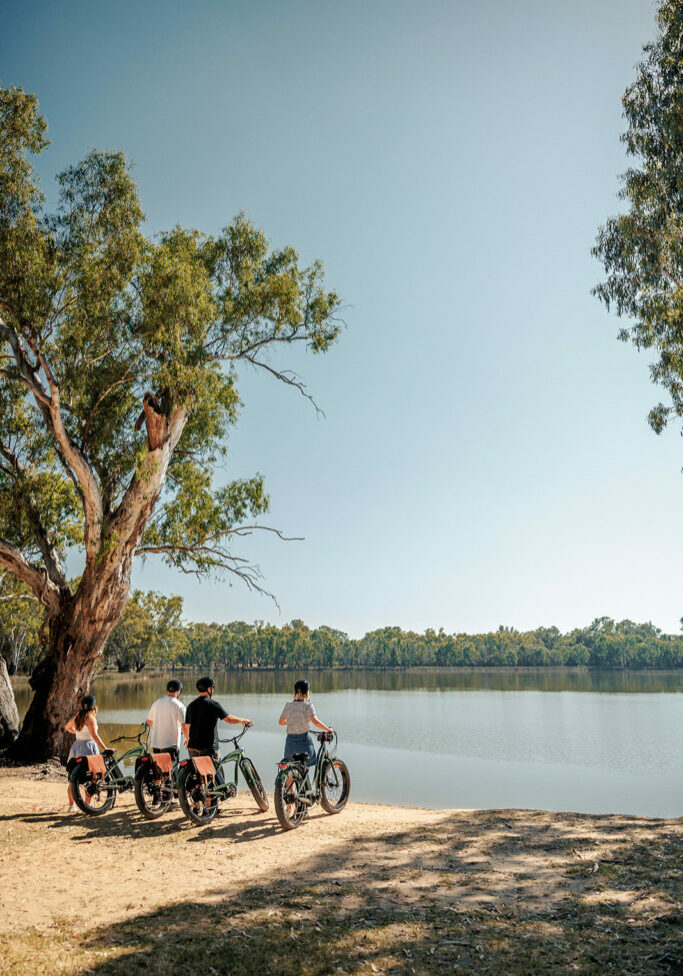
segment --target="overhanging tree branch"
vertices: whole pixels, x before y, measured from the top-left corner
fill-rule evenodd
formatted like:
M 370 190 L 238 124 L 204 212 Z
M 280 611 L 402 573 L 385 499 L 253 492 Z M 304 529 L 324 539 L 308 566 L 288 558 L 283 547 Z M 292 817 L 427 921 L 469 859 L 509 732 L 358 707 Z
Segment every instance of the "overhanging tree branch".
M 60 390 L 49 363 L 34 339 L 23 337 L 0 317 L 0 336 L 8 342 L 13 352 L 20 378 L 32 393 L 50 431 L 56 441 L 59 453 L 82 498 L 84 509 L 84 542 L 88 561 L 94 560 L 99 550 L 101 535 L 103 509 L 101 493 L 95 475 L 82 452 L 70 439 L 65 428 L 61 411 Z M 49 394 L 40 378 L 41 368 L 48 384 Z M 35 365 L 31 364 L 27 345 L 36 357 Z
M 0 443 L 0 453 L 12 467 L 21 483 L 20 498 L 35 540 L 43 558 L 48 576 L 53 584 L 59 589 L 67 588 L 67 580 L 57 552 L 50 540 L 41 518 L 40 511 L 34 494 L 27 482 L 26 473 L 15 453 L 10 450 L 6 445 Z
M 31 588 L 40 602 L 45 606 L 49 613 L 55 613 L 59 611 L 60 595 L 59 590 L 49 578 L 45 570 L 28 562 L 21 552 L 4 540 L 0 539 L 0 569 L 7 570 Z

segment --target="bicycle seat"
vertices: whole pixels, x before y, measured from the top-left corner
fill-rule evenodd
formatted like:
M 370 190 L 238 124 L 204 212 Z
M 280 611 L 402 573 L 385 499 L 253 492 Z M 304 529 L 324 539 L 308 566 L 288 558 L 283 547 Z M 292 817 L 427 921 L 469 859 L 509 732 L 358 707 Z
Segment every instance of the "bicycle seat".
M 297 753 L 292 755 L 292 759 L 296 761 L 307 761 L 309 757 L 307 753 Z

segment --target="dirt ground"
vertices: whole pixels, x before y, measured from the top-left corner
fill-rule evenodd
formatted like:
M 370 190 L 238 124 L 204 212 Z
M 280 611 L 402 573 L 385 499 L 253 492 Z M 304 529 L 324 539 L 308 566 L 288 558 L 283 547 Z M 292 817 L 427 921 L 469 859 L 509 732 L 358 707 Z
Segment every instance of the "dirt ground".
M 526 974 L 542 973 L 639 974 L 681 972 L 681 905 L 683 821 L 525 811 L 439 811 L 352 803 L 338 816 L 327 816 L 317 807 L 298 830 L 283 833 L 273 813 L 260 814 L 248 793 L 222 805 L 220 816 L 206 828 L 192 827 L 176 809 L 153 823 L 140 818 L 131 793 L 118 798 L 114 810 L 98 819 L 65 812 L 65 780 L 58 768 L 0 769 L 0 974 L 121 974 L 174 972 L 250 976 L 399 973 Z

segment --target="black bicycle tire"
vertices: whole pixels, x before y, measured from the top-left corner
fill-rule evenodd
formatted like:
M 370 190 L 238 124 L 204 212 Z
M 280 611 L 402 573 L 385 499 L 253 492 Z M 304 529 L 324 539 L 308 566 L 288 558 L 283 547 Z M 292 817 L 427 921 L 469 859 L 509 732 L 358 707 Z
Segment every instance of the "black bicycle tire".
M 108 812 L 113 808 L 116 798 L 116 790 L 112 788 L 107 788 L 107 798 L 101 807 L 95 808 L 91 807 L 81 795 L 81 788 L 85 794 L 86 779 L 89 773 L 82 763 L 74 771 L 70 778 L 70 784 L 74 801 L 81 811 L 89 816 L 97 817 Z
M 268 811 L 270 804 L 265 790 L 260 777 L 252 761 L 247 757 L 243 757 L 240 764 L 241 771 L 255 801 L 261 812 Z
M 195 782 L 199 784 L 199 778 L 193 768 L 180 775 L 178 782 L 178 797 L 182 811 L 188 819 L 196 825 L 200 826 L 204 826 L 212 821 L 215 817 L 218 811 L 217 800 L 209 809 L 209 813 L 201 817 L 196 814 L 188 797 L 188 793 L 187 786 L 189 782 L 193 790 L 195 787 Z
M 321 807 L 329 814 L 335 814 L 340 812 L 345 806 L 348 801 L 350 792 L 350 774 L 348 768 L 344 762 L 335 758 L 334 760 L 330 759 L 324 766 L 320 783 L 320 799 Z M 338 803 L 331 803 L 326 793 L 325 779 L 330 766 L 334 767 L 340 771 L 342 777 L 343 787 L 342 795 Z
M 294 775 L 301 784 L 301 775 L 299 771 L 292 767 L 288 767 L 279 772 L 275 782 L 274 793 L 274 802 L 276 814 L 281 827 L 285 830 L 291 830 L 297 828 L 303 820 L 306 812 L 306 806 L 302 805 L 299 811 L 295 817 L 291 817 L 287 812 L 286 807 L 289 805 L 285 803 L 284 797 L 286 790 L 286 782 L 288 775 Z
M 147 764 L 147 766 L 139 776 L 136 776 L 134 783 L 134 792 L 136 804 L 141 814 L 148 820 L 155 820 L 167 812 L 171 805 L 173 798 L 172 793 L 166 801 L 157 809 L 150 808 L 146 803 L 143 796 L 143 788 L 147 779 L 156 780 L 153 769 L 149 768 L 151 764 Z

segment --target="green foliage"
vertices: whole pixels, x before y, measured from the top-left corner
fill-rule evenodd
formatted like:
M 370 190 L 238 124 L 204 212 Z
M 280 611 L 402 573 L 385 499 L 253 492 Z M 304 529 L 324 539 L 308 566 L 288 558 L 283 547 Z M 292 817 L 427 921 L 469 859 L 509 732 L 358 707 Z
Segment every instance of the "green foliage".
M 105 659 L 114 664 L 120 672 L 133 670 L 140 672 L 145 666 L 158 667 L 165 665 L 169 661 L 180 662 L 187 653 L 189 646 L 186 632 L 181 623 L 183 601 L 180 596 L 167 597 L 155 592 L 144 593 L 135 589 L 110 637 L 105 650 Z
M 20 671 L 31 671 L 42 655 L 40 631 L 43 614 L 42 609 L 31 590 L 9 573 L 0 573 L 0 656 L 4 657 L 10 674 Z
M 495 632 L 483 634 L 450 634 L 429 629 L 423 634 L 387 627 L 370 632 L 357 641 L 327 625 L 311 630 L 299 619 L 279 627 L 258 621 L 253 624 L 237 621 L 225 625 L 192 623 L 185 630 L 186 643 L 182 657 L 171 654 L 155 658 L 156 665 L 168 667 L 178 665 L 207 669 L 285 668 L 296 669 L 318 668 L 509 667 L 585 666 L 608 668 L 683 668 L 683 636 L 664 634 L 650 623 L 638 624 L 625 620 L 617 623 L 609 618 L 599 618 L 587 627 L 563 634 L 555 626 L 522 633 L 502 626 Z M 114 660 L 115 637 L 142 616 L 140 594 L 131 601 L 110 641 L 107 652 L 110 660 Z
M 226 454 L 226 438 L 240 407 L 237 385 L 240 363 L 247 363 L 306 393 L 299 378 L 274 364 L 274 354 L 287 344 L 302 343 L 314 353 L 325 352 L 340 334 L 339 297 L 326 289 L 320 263 L 301 268 L 294 248 L 272 248 L 264 234 L 241 213 L 215 237 L 178 226 L 152 240 L 142 232 L 143 213 L 130 167 L 123 153 L 95 150 L 59 175 L 57 206 L 48 214 L 30 160 L 47 146 L 45 122 L 32 95 L 12 87 L 0 90 L 0 564 L 21 576 L 37 591 L 40 577 L 25 570 L 19 554 L 47 574 L 61 593 L 66 580 L 56 559 L 75 545 L 85 545 L 88 564 L 101 569 L 131 540 L 138 553 L 158 554 L 187 572 L 231 571 L 258 588 L 258 572 L 232 553 L 231 542 L 244 524 L 268 510 L 268 499 L 260 476 L 215 488 L 213 471 Z M 148 415 L 141 414 L 145 396 L 160 431 L 156 444 Z M 148 463 L 149 453 L 160 446 L 171 454 Z M 146 498 L 154 496 L 154 512 L 143 510 Z M 148 487 L 158 475 L 160 498 Z
M 593 253 L 602 261 L 608 278 L 593 290 L 608 308 L 633 321 L 633 325 L 620 331 L 619 339 L 633 341 L 637 348 L 652 350 L 657 357 L 651 366 L 651 380 L 665 387 L 671 399 L 670 405 L 658 404 L 649 415 L 650 426 L 659 434 L 670 420 L 683 417 L 683 4 L 678 0 L 663 0 L 658 11 L 659 36 L 655 42 L 644 47 L 646 57 L 638 67 L 636 82 L 628 88 L 622 100 L 628 127 L 622 138 L 630 155 L 639 163 L 623 175 L 620 197 L 627 203 L 627 212 L 612 218 L 600 229 Z

